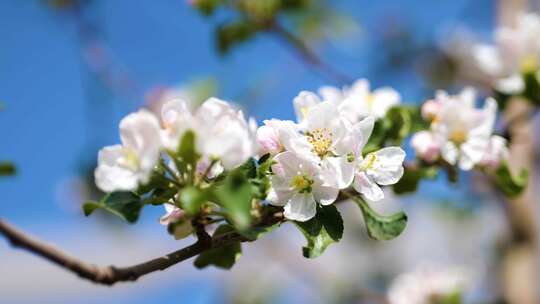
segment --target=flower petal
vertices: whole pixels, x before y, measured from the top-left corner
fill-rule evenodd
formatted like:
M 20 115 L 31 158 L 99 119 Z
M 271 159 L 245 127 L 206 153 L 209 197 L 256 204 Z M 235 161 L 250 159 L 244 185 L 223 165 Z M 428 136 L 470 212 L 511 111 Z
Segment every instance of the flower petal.
M 365 172 L 360 172 L 356 174 L 353 184 L 353 188 L 360 193 L 367 199 L 371 201 L 379 201 L 384 198 L 384 194 L 382 190 L 374 181 L 370 179 Z
M 405 158 L 405 152 L 401 148 L 397 147 L 389 147 L 378 150 L 376 153 L 375 151 L 376 160 L 373 169 L 368 169 L 368 175 L 374 179 L 377 184 L 384 185 L 389 185 L 394 184 L 399 181 L 402 176 L 404 171 L 403 166 L 403 162 Z
M 288 220 L 302 221 L 300 222 L 306 221 L 314 217 L 316 213 L 316 203 L 313 194 L 309 193 L 295 193 L 291 198 L 284 208 L 284 215 Z

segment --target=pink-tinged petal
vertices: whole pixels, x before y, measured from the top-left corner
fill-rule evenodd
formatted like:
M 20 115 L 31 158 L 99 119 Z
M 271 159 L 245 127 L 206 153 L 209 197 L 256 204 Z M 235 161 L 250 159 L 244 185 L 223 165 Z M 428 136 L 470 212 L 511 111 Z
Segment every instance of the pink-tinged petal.
M 356 174 L 353 184 L 353 188 L 367 199 L 370 201 L 379 201 L 384 198 L 384 194 L 382 190 L 374 181 L 369 178 L 365 172 L 360 172 Z

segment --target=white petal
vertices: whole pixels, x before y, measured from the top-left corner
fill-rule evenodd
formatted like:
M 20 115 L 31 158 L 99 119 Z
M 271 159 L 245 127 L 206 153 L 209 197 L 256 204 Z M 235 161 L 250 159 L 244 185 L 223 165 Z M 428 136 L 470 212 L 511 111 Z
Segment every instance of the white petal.
M 373 100 L 371 106 L 371 111 L 373 115 L 377 118 L 381 118 L 385 116 L 387 111 L 392 107 L 400 103 L 401 99 L 400 94 L 395 90 L 389 87 L 385 87 L 377 89 L 373 93 Z
M 336 104 L 339 104 L 343 99 L 343 95 L 340 89 L 330 86 L 324 86 L 320 88 L 319 87 L 318 93 L 323 97 L 321 98 L 325 101 L 332 102 Z
M 274 188 L 271 188 L 268 193 L 266 200 L 272 205 L 277 206 L 283 206 L 287 203 L 288 203 L 291 198 L 294 194 L 294 192 L 292 191 L 279 191 Z
M 316 213 L 316 203 L 314 199 L 313 194 L 309 193 L 295 193 L 289 201 L 284 208 L 284 215 L 288 220 L 302 221 L 300 222 L 306 221 L 314 217 Z
M 120 123 L 120 134 L 121 140 L 124 146 L 131 148 L 136 152 L 141 170 L 148 172 L 152 170 L 156 163 L 159 157 L 161 146 L 161 140 L 159 122 L 157 118 L 150 112 L 146 110 L 140 110 L 140 111 L 127 115 Z
M 403 162 L 405 158 L 405 152 L 401 148 L 397 147 L 387 147 L 382 149 L 375 152 L 376 158 L 375 164 L 373 169 L 368 170 L 368 175 L 374 179 L 377 184 L 384 185 L 390 185 L 394 184 L 399 181 L 402 176 L 404 171 L 403 166 Z
M 99 151 L 98 158 L 98 166 L 94 173 L 95 181 L 98 188 L 105 192 L 122 191 L 131 191 L 136 190 L 139 181 L 139 177 L 138 173 L 118 165 L 118 161 L 123 157 L 123 149 L 119 144 L 118 145 L 105 147 Z
M 381 188 L 363 172 L 360 172 L 356 174 L 354 181 L 353 186 L 356 191 L 360 193 L 367 199 L 371 201 L 379 201 L 384 198 L 384 194 Z
M 525 83 L 521 75 L 519 74 L 514 74 L 509 77 L 498 80 L 495 85 L 495 88 L 499 91 L 506 94 L 512 95 L 521 93 L 525 88 Z
M 320 185 L 314 185 L 313 188 L 313 195 L 316 201 L 320 203 L 322 205 L 328 205 L 333 203 L 337 198 L 339 193 L 339 189 L 333 186 L 328 186 L 322 185 L 318 184 Z
M 450 142 L 446 142 L 442 147 L 441 153 L 444 160 L 450 164 L 454 166 L 457 162 L 458 156 L 458 150 L 454 143 Z
M 346 155 L 338 157 L 326 157 L 323 161 L 321 165 L 323 170 L 322 175 L 323 175 L 327 185 L 333 186 L 339 189 L 344 189 L 348 187 L 352 183 L 354 176 L 354 172 L 355 162 L 349 162 Z
M 468 139 L 467 142 L 463 143 L 460 147 L 459 167 L 463 170 L 467 171 L 473 168 L 476 163 L 480 162 L 489 144 L 489 138 L 484 136 L 476 136 Z
M 312 92 L 306 91 L 302 91 L 294 98 L 293 103 L 297 119 L 298 122 L 302 122 L 309 111 L 311 107 L 321 102 L 320 98 Z

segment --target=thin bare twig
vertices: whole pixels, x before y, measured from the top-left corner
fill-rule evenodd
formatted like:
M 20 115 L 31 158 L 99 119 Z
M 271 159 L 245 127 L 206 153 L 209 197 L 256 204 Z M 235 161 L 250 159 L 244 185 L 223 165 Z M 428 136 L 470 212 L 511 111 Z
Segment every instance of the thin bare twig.
M 96 283 L 110 286 L 118 282 L 129 281 L 135 281 L 140 277 L 153 272 L 164 270 L 174 265 L 197 255 L 207 250 L 220 247 L 232 243 L 239 241 L 248 241 L 239 234 L 230 234 L 214 238 L 210 240 L 198 241 L 191 245 L 163 256 L 138 264 L 129 267 L 99 266 L 88 263 L 65 253 L 53 246 L 31 237 L 4 221 L 0 219 L 0 233 L 6 237 L 12 246 L 29 251 L 49 261 L 74 273 L 80 277 Z
M 332 66 L 323 61 L 314 51 L 309 48 L 307 44 L 276 21 L 273 21 L 268 27 L 268 31 L 274 33 L 295 51 L 304 63 L 317 69 L 328 77 L 341 84 L 347 84 L 353 82 L 352 78 L 337 70 Z

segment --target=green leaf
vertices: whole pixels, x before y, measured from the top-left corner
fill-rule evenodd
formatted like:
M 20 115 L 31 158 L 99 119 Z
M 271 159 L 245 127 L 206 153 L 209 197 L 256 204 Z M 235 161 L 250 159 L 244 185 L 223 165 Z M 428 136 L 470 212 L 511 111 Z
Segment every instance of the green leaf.
M 316 216 L 310 220 L 305 222 L 295 222 L 296 225 L 304 235 L 306 237 L 308 244 L 303 249 L 303 255 L 307 258 L 315 258 L 321 255 L 325 251 L 328 246 L 341 240 L 343 233 L 343 221 L 339 212 L 335 206 L 330 205 L 328 206 L 324 206 L 318 209 Z
M 181 207 L 185 210 L 188 215 L 193 215 L 197 214 L 200 210 L 201 206 L 207 201 L 208 197 L 207 193 L 205 191 L 193 186 L 189 186 L 182 189 L 179 193 L 179 199 Z
M 405 169 L 404 173 L 401 179 L 397 183 L 393 185 L 393 189 L 394 193 L 399 194 L 403 194 L 415 192 L 421 179 L 432 179 L 436 177 L 439 169 L 435 166 L 427 166 L 413 169 Z
M 8 176 L 16 174 L 16 167 L 10 162 L 0 162 L 0 176 Z
M 88 216 L 93 213 L 97 209 L 103 209 L 117 216 L 130 223 L 136 222 L 139 216 L 141 210 L 144 204 L 140 198 L 140 197 L 130 192 L 116 192 L 105 195 L 99 202 L 91 201 L 86 202 L 83 206 L 84 215 Z
M 277 224 L 275 224 L 271 226 L 261 227 L 253 227 L 245 230 L 241 230 L 237 232 L 239 233 L 251 241 L 259 239 L 259 238 L 268 233 L 280 226 Z
M 257 33 L 258 29 L 258 25 L 255 23 L 247 19 L 242 20 L 238 20 L 217 26 L 216 33 L 215 32 L 217 47 L 220 54 L 225 54 L 230 51 L 233 47 L 238 45 L 246 41 Z
M 369 236 L 376 240 L 390 240 L 395 238 L 403 232 L 407 223 L 407 217 L 405 213 L 401 212 L 388 216 L 380 215 L 373 210 L 364 200 L 358 197 L 353 197 L 353 200 L 358 204 L 362 211 Z
M 226 211 L 230 219 L 236 227 L 240 230 L 246 229 L 251 224 L 251 203 L 254 195 L 253 186 L 248 179 L 245 170 L 241 167 L 232 171 L 225 177 L 223 181 L 214 184 L 209 190 L 210 201 L 212 201 L 222 206 Z
M 230 269 L 241 255 L 242 251 L 240 241 L 237 241 L 230 244 L 209 250 L 202 253 L 198 256 L 194 262 L 194 265 L 198 268 L 204 268 L 210 265 L 225 269 Z M 218 227 L 213 235 L 214 238 L 228 233 L 235 232 L 234 227 L 225 224 Z
M 524 190 L 527 186 L 528 182 L 528 171 L 525 169 L 520 170 L 519 174 L 515 176 L 511 172 L 507 163 L 503 162 L 499 168 L 495 171 L 494 178 L 495 182 L 498 187 L 506 196 L 510 198 L 514 198 L 520 195 Z

